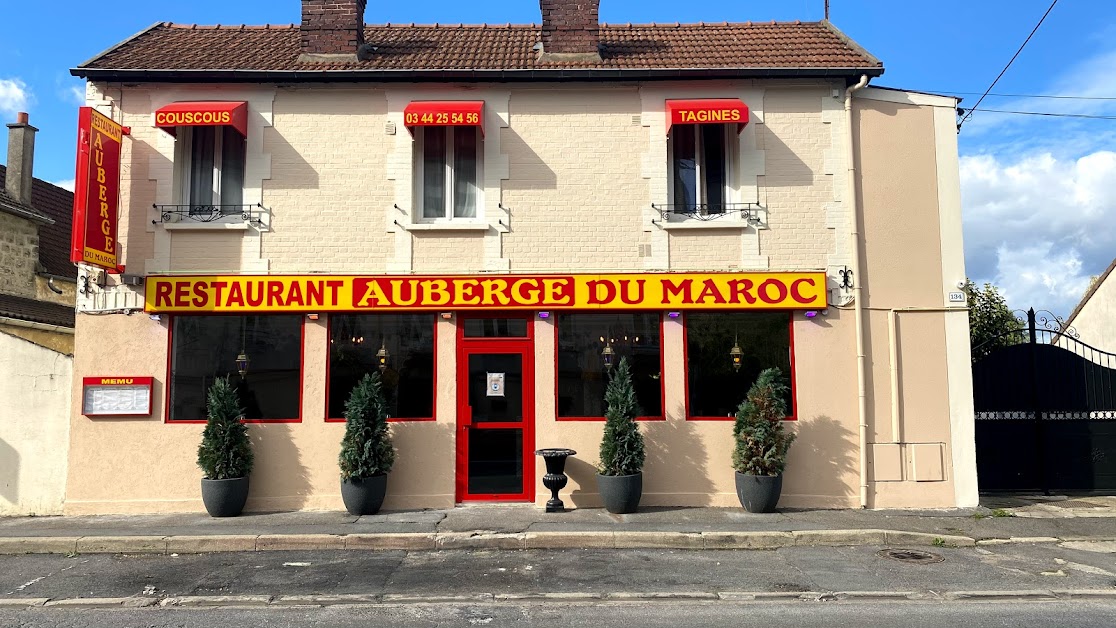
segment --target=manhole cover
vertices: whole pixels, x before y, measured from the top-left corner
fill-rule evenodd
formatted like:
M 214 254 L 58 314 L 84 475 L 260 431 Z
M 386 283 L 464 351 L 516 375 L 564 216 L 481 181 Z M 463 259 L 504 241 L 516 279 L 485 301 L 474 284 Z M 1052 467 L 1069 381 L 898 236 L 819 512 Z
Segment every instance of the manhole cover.
M 936 563 L 944 561 L 944 557 L 940 555 L 928 552 L 918 550 L 900 549 L 886 549 L 878 552 L 877 555 L 881 557 L 906 563 L 925 564 Z

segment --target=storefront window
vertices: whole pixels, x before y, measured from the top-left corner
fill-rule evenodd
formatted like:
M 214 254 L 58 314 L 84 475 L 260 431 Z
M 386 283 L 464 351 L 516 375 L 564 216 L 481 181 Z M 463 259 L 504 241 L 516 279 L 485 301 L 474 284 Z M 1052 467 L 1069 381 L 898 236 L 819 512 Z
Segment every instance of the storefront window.
M 608 382 L 608 374 L 602 354 L 606 346 L 611 346 L 614 353 L 613 365 L 618 364 L 622 357 L 627 357 L 631 363 L 633 382 L 638 402 L 644 417 L 662 417 L 660 319 L 658 313 L 586 314 L 577 313 L 557 315 L 558 344 L 557 355 L 557 412 L 559 418 L 599 418 L 605 415 L 604 393 Z
M 297 315 L 231 316 L 183 316 L 173 317 L 169 394 L 170 400 L 169 421 L 193 421 L 206 419 L 206 401 L 208 389 L 218 377 L 227 377 L 236 387 L 245 418 L 251 420 L 296 420 L 300 418 L 302 337 L 301 329 L 302 317 Z M 238 357 L 242 354 L 247 358 L 246 364 L 238 366 Z M 244 375 L 238 371 L 244 366 Z
M 434 341 L 435 313 L 416 314 L 382 314 L 334 315 L 330 317 L 330 348 L 328 393 L 328 417 L 332 419 L 343 418 L 345 404 L 352 390 L 364 375 L 378 371 L 379 363 L 376 353 L 382 348 L 387 352 L 386 367 L 383 372 L 383 388 L 390 418 L 409 419 L 429 419 L 434 417 L 435 347 Z
M 733 415 L 762 370 L 772 367 L 780 368 L 789 387 L 793 386 L 791 354 L 790 312 L 733 312 L 729 313 L 687 313 L 684 318 L 686 339 L 688 416 L 692 418 L 726 418 Z M 743 353 L 741 369 L 734 371 L 729 354 L 734 345 L 739 345 Z M 794 393 L 790 390 L 786 401 L 790 416 L 794 415 Z

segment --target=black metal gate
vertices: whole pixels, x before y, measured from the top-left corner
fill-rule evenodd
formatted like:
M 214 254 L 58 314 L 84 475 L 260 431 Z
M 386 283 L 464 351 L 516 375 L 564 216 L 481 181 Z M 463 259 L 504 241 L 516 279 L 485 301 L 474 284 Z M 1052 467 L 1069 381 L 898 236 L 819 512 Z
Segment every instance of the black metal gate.
M 1116 493 L 1116 354 L 1101 351 L 1080 341 L 1076 333 L 1044 318 L 1037 319 L 1033 309 L 1028 312 L 1027 328 L 1001 335 L 985 344 L 1001 345 L 974 361 L 973 372 L 978 479 L 981 491 L 1039 491 Z M 986 353 L 976 346 L 974 354 Z

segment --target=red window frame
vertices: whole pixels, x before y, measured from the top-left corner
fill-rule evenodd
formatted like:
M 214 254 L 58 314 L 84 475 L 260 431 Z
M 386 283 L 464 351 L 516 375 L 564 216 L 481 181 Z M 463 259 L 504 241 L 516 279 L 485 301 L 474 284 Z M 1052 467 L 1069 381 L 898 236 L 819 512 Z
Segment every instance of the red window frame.
M 729 416 L 723 417 L 691 416 L 689 363 L 688 346 L 688 334 L 687 313 L 683 312 L 681 316 L 681 322 L 683 329 L 683 368 L 685 384 L 685 412 L 687 421 L 734 421 L 735 417 Z M 798 394 L 795 352 L 795 339 L 794 334 L 795 312 L 791 310 L 763 310 L 767 312 L 782 311 L 788 313 L 790 362 L 790 373 L 788 377 L 791 388 L 791 401 L 790 416 L 784 417 L 784 421 L 797 421 L 798 403 L 797 399 Z M 707 310 L 695 310 L 699 313 L 707 313 Z M 719 313 L 728 313 L 723 310 Z
M 304 316 L 299 315 L 300 341 L 299 374 L 298 407 L 298 417 L 289 419 L 243 419 L 242 423 L 257 424 L 271 424 L 302 423 L 304 412 L 305 361 L 306 349 L 305 345 L 306 323 Z M 207 419 L 171 420 L 169 416 L 171 405 L 171 373 L 173 358 L 173 346 L 174 322 L 177 316 L 199 316 L 197 313 L 188 315 L 167 315 L 168 325 L 167 355 L 166 360 L 167 364 L 163 398 L 164 410 L 164 424 L 207 424 Z M 265 316 L 269 314 L 233 313 L 220 313 L 216 314 L 202 314 L 201 316 Z M 287 312 L 280 315 L 292 315 Z
M 438 349 L 438 316 L 429 311 L 408 312 L 399 310 L 386 313 L 391 314 L 433 314 L 433 369 L 434 377 L 432 383 L 432 417 L 402 418 L 389 418 L 388 423 L 417 422 L 431 422 L 437 420 Z M 330 346 L 332 338 L 332 317 L 336 315 L 376 315 L 368 312 L 339 312 L 326 315 L 327 345 L 325 368 L 324 414 L 326 423 L 344 423 L 347 419 L 329 416 L 330 366 Z
M 557 422 L 605 422 L 607 417 L 601 416 L 597 417 L 593 416 L 563 417 L 559 416 L 558 405 L 558 394 L 559 378 L 558 371 L 559 349 L 559 329 L 558 320 L 560 315 L 609 313 L 611 312 L 597 311 L 574 310 L 572 311 L 552 312 L 554 332 L 554 415 Z M 634 420 L 642 422 L 666 421 L 666 408 L 665 379 L 663 375 L 665 369 L 664 312 L 653 310 L 626 311 L 622 310 L 611 313 L 625 313 L 642 314 L 649 313 L 658 314 L 660 373 L 659 384 L 661 416 L 639 416 Z

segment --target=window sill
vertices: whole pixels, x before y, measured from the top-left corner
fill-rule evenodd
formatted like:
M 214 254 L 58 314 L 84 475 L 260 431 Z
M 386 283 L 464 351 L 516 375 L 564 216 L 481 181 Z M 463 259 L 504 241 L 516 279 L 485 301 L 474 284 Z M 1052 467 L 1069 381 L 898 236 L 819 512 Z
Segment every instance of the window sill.
M 490 229 L 490 225 L 486 222 L 466 221 L 448 221 L 444 222 L 401 224 L 402 228 L 408 231 L 486 231 Z
M 175 222 L 161 223 L 166 230 L 201 231 L 207 231 L 214 230 L 218 231 L 229 230 L 247 230 L 249 227 L 248 223 L 243 221 L 233 222 L 191 223 L 193 222 Z
M 668 221 L 657 221 L 657 223 L 663 230 L 706 229 L 722 230 L 727 229 L 744 229 L 755 226 L 745 221 L 730 219 L 715 219 L 711 220 L 687 219 L 686 220 Z

